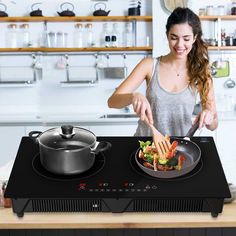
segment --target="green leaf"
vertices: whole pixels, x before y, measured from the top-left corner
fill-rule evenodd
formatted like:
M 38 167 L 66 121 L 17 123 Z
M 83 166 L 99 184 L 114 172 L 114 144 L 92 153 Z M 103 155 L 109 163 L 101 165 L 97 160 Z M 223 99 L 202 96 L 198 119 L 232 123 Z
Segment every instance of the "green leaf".
M 171 160 L 170 158 L 166 164 L 167 166 L 172 167 L 170 166 L 174 167 L 178 164 L 178 160 L 175 158 L 171 158 Z

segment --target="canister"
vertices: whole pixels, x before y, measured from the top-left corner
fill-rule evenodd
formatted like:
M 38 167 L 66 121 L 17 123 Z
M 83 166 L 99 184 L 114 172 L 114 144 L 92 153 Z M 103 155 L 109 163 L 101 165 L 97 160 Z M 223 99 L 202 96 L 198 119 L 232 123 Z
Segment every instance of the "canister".
M 214 15 L 214 9 L 213 5 L 209 5 L 206 7 L 206 11 L 207 15 Z

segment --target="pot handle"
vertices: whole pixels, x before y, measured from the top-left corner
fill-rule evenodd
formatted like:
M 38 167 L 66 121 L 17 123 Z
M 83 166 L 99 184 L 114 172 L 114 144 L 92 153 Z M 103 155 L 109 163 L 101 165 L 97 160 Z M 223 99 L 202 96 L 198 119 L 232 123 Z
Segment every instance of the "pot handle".
M 104 141 L 103 141 L 99 142 L 99 143 L 95 149 L 92 149 L 92 153 L 94 153 L 96 155 L 101 152 L 105 151 L 111 148 L 112 146 L 112 144 L 108 142 Z
M 37 144 L 38 142 L 37 138 L 41 135 L 39 134 L 43 134 L 42 133 L 41 131 L 32 131 L 30 132 L 29 133 L 29 137 L 35 141 Z

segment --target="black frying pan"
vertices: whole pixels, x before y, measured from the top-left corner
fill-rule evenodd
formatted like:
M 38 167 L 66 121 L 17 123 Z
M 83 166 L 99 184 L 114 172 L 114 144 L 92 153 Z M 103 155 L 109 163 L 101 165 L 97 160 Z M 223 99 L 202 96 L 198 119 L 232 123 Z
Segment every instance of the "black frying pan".
M 136 162 L 141 169 L 149 175 L 154 177 L 161 178 L 175 178 L 186 174 L 193 170 L 195 168 L 199 161 L 201 156 L 201 150 L 198 145 L 191 141 L 190 140 L 190 136 L 191 138 L 198 128 L 199 124 L 199 122 L 198 122 L 192 126 L 186 135 L 185 138 L 179 138 L 173 137 L 171 138 L 171 142 L 175 141 L 174 140 L 178 141 L 177 151 L 176 156 L 183 154 L 186 158 L 183 163 L 181 170 L 177 170 L 163 171 L 158 170 L 156 171 L 147 167 L 146 168 L 143 164 L 143 159 L 139 158 L 139 154 L 140 148 L 136 151 L 135 156 L 135 158 Z

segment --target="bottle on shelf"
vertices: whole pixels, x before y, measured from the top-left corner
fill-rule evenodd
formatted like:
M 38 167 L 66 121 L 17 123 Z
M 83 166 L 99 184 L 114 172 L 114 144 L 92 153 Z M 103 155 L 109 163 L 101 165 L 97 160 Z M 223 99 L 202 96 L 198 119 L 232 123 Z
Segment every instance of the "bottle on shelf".
M 83 39 L 84 35 L 83 25 L 81 23 L 77 23 L 76 25 L 75 23 L 74 38 L 74 47 L 78 48 L 82 48 L 84 45 Z
M 87 25 L 86 23 L 85 30 L 86 28 L 85 33 L 85 42 L 84 40 L 85 44 L 85 47 L 93 47 L 94 45 L 94 40 L 93 29 L 93 25 L 90 23 L 88 23 Z
M 56 47 L 61 48 L 66 48 L 67 46 L 68 33 L 62 32 L 60 31 L 56 33 Z
M 18 36 L 17 25 L 15 24 L 10 24 L 9 23 L 8 28 L 6 32 L 6 47 L 9 48 L 17 48 L 18 46 Z
M 222 28 L 221 31 L 221 46 L 226 46 L 226 32 L 224 28 Z
M 125 29 L 123 35 L 123 45 L 126 47 L 132 47 L 134 46 L 133 39 L 132 25 L 131 22 L 127 22 L 125 25 Z
M 22 47 L 29 47 L 30 41 L 29 25 L 30 24 L 24 24 L 20 25 L 20 30 L 19 45 L 17 46 Z
M 111 31 L 109 27 L 109 24 L 108 23 L 104 23 L 103 25 L 103 29 L 101 39 L 101 45 L 103 45 L 105 47 L 110 47 L 111 45 Z
M 117 23 L 113 23 L 113 26 L 111 34 L 111 47 L 116 47 L 120 46 L 120 34 L 118 29 L 118 25 Z

